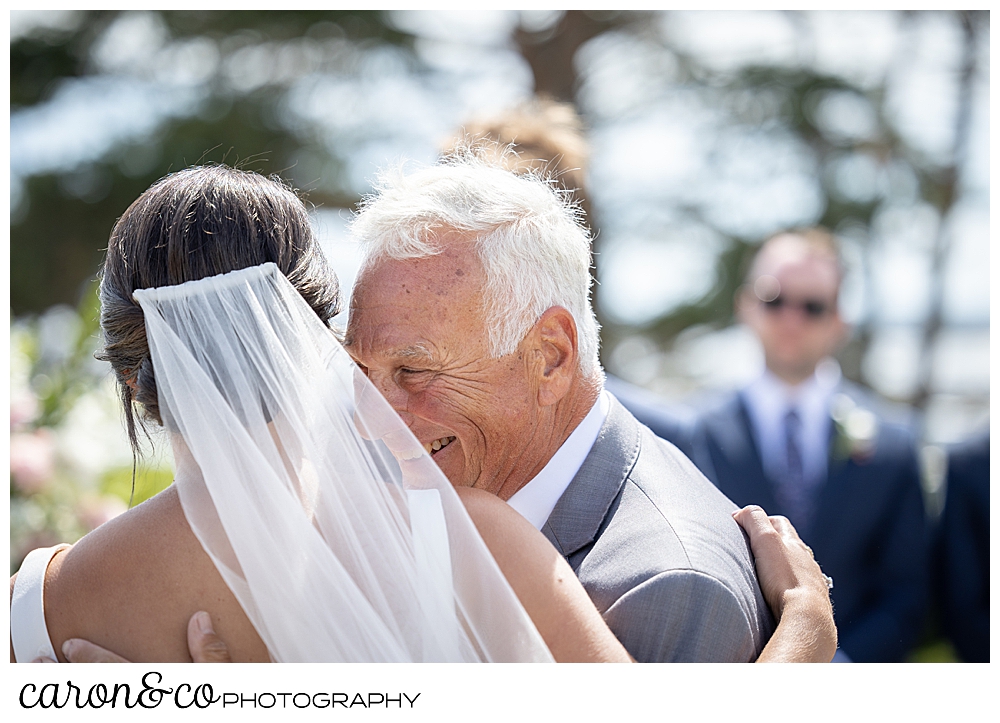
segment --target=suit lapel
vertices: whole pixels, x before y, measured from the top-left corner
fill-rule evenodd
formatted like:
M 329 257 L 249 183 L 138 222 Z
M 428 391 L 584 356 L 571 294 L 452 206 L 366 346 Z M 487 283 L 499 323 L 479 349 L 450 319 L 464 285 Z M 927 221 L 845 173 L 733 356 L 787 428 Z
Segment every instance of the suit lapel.
M 807 535 L 812 539 L 820 539 L 826 536 L 835 537 L 838 533 L 836 528 L 841 518 L 839 511 L 852 508 L 847 501 L 849 484 L 852 478 L 856 478 L 859 468 L 848 456 L 836 456 L 835 451 L 838 431 L 835 422 L 831 419 L 830 435 L 828 451 L 828 464 L 826 480 L 817 491 L 810 530 L 802 532 L 803 536 Z M 864 406 L 864 401 L 852 386 L 842 384 L 836 391 L 847 394 Z
M 640 426 L 617 400 L 612 397 L 611 408 L 598 437 L 581 467 L 557 503 L 542 529 L 543 533 L 566 558 L 595 540 L 611 506 L 636 462 L 640 448 Z
M 835 527 L 842 518 L 838 511 L 851 508 L 842 500 L 848 480 L 846 472 L 850 464 L 848 459 L 837 459 L 830 453 L 826 479 L 816 493 L 809 529 L 800 530 L 800 536 L 809 540 L 815 540 L 836 534 Z M 832 525 L 834 529 L 826 529 Z

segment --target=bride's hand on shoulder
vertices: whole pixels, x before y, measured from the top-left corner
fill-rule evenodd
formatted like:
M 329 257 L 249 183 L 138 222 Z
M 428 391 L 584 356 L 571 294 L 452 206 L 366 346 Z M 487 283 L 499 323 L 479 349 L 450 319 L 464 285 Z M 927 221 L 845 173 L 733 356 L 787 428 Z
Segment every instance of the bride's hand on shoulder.
M 749 535 L 761 591 L 780 625 L 757 662 L 804 662 L 808 661 L 829 662 L 837 649 L 837 635 L 829 593 L 830 582 L 814 558 L 813 552 L 801 539 L 791 522 L 783 516 L 769 516 L 760 506 L 752 505 L 735 512 L 733 516 Z
M 750 505 L 734 513 L 734 517 L 748 534 L 762 591 L 775 616 L 780 618 L 786 604 L 791 597 L 798 595 L 813 597 L 824 602 L 824 607 L 830 607 L 826 578 L 814 558 L 812 550 L 801 539 L 791 522 L 783 516 L 769 516 L 760 506 Z

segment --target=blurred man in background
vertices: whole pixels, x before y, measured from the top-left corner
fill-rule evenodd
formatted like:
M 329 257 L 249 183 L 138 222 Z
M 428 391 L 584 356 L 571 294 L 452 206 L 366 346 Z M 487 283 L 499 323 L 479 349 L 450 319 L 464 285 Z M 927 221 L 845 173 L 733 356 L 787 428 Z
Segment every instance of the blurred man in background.
M 763 347 L 766 369 L 758 379 L 701 416 L 700 431 L 708 462 L 702 469 L 736 505 L 758 504 L 773 514 L 783 514 L 791 520 L 835 584 L 832 594 L 840 641 L 837 661 L 901 661 L 916 641 L 924 620 L 927 580 L 927 534 L 914 438 L 906 426 L 890 423 L 877 413 L 874 400 L 840 379 L 839 368 L 829 358 L 845 340 L 847 328 L 838 311 L 838 295 L 842 274 L 835 238 L 823 230 L 811 229 L 780 234 L 763 243 L 736 298 L 737 317 L 755 333 Z
M 942 629 L 954 646 L 960 658 L 967 662 L 990 662 L 989 607 L 990 534 L 989 529 L 989 430 L 951 449 L 948 456 L 946 502 L 936 531 L 933 558 L 933 578 L 934 598 Z

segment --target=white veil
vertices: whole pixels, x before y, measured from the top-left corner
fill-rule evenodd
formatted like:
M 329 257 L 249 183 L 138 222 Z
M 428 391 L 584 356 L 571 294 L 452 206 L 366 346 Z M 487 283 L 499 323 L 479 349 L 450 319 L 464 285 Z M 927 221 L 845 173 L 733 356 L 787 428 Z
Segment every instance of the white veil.
M 179 494 L 187 520 L 270 651 L 278 662 L 552 661 L 550 653 L 490 554 L 453 489 L 420 444 L 275 265 L 270 263 L 178 285 L 134 292 L 143 310 L 163 423 L 172 434 Z

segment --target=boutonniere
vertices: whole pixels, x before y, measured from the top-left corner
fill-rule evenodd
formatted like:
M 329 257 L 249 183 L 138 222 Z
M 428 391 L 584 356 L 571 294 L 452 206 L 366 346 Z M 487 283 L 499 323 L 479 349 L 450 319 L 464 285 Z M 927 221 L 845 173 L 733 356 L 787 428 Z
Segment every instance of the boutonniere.
M 834 397 L 831 404 L 831 414 L 835 428 L 833 444 L 833 457 L 840 460 L 850 459 L 859 464 L 867 462 L 874 454 L 878 428 L 878 420 L 874 413 L 860 406 L 846 394 L 841 393 Z

